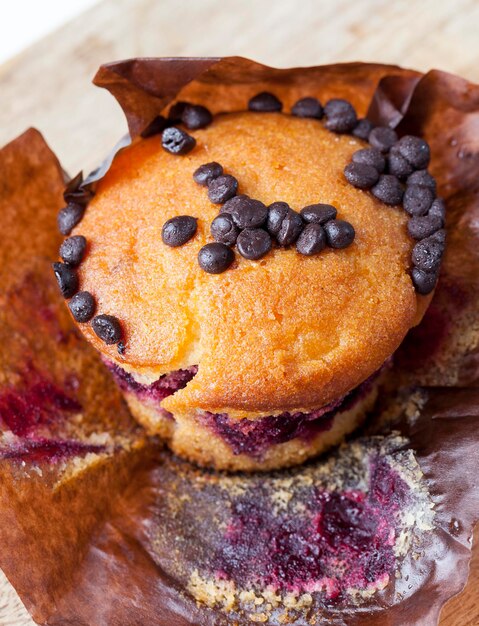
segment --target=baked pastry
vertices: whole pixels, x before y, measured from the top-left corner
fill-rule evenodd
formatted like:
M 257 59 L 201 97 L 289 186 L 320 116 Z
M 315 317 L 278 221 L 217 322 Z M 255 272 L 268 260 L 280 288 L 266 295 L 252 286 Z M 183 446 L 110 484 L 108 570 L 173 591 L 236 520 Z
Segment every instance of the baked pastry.
M 178 102 L 169 107 L 168 118 L 158 116 L 133 144 L 119 152 L 91 198 L 79 188 L 59 215 L 59 228 L 66 236 L 54 271 L 71 310 L 86 337 L 101 353 L 120 384 L 133 414 L 150 431 L 166 439 L 174 452 L 203 465 L 232 470 L 269 469 L 295 465 L 338 443 L 362 422 L 375 403 L 381 373 L 409 329 L 421 320 L 435 286 L 444 247 L 444 203 L 436 196 L 435 181 L 427 171 L 430 156 L 427 142 L 414 136 L 398 137 L 394 130 L 359 120 L 350 102 L 334 98 L 323 106 L 316 98 L 303 97 L 285 114 L 280 100 L 272 93 L 260 93 L 248 102 L 248 111 L 212 116 L 207 107 Z

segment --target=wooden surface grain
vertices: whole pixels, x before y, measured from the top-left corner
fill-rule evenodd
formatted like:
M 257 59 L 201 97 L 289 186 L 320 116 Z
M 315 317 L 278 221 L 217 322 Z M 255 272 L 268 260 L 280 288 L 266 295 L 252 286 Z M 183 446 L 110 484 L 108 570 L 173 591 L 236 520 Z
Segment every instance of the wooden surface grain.
M 265 63 L 281 67 L 355 60 L 393 63 L 425 71 L 435 68 L 459 74 L 479 83 L 479 0 L 471 0 L 310 0 L 104 0 L 75 20 L 0 67 L 0 146 L 31 126 L 39 127 L 69 173 L 94 168 L 126 129 L 120 109 L 107 93 L 91 86 L 90 81 L 100 63 L 134 56 L 163 56 L 244 55 Z M 479 626 L 479 551 L 477 547 L 472 564 L 469 582 L 464 592 L 449 602 L 442 613 L 441 626 Z M 29 626 L 33 624 L 11 586 L 0 571 L 0 626 Z

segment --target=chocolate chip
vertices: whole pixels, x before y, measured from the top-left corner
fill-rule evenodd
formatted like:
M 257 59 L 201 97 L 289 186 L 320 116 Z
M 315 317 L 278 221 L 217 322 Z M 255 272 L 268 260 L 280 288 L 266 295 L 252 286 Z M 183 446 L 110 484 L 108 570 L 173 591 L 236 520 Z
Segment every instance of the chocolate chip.
M 426 272 L 434 272 L 439 269 L 445 246 L 444 242 L 438 241 L 433 235 L 418 242 L 414 247 L 412 253 L 412 259 L 414 266 Z
M 92 322 L 92 327 L 96 335 L 108 345 L 118 343 L 122 338 L 122 330 L 120 322 L 115 316 L 102 314 L 95 317 Z
M 209 125 L 213 119 L 211 112 L 205 107 L 201 105 L 187 105 L 182 112 L 181 119 L 184 125 L 191 130 L 201 129 Z
M 279 201 L 271 204 L 268 208 L 267 229 L 271 235 L 275 236 L 279 233 L 281 226 L 283 220 L 290 209 L 289 205 L 284 202 Z
M 75 270 L 69 265 L 60 262 L 52 263 L 53 270 L 62 294 L 64 298 L 70 298 L 77 292 L 79 284 L 78 277 Z
M 196 143 L 195 138 L 179 128 L 173 126 L 165 129 L 162 134 L 162 147 L 168 152 L 175 155 L 184 155 L 190 152 L 195 147 Z
M 415 239 L 420 240 L 428 237 L 440 229 L 443 225 L 440 217 L 436 216 L 427 215 L 425 216 L 416 216 L 409 219 L 407 228 L 409 235 Z
M 168 123 L 166 119 L 162 116 L 158 114 L 150 123 L 141 133 L 141 137 L 146 138 L 156 135 L 162 132 L 166 127 Z
M 391 205 L 397 205 L 402 201 L 403 195 L 403 189 L 398 179 L 392 175 L 384 174 L 379 177 L 379 180 L 371 190 L 374 196 L 386 204 Z
M 443 227 L 445 223 L 446 211 L 445 201 L 441 198 L 436 198 L 433 202 L 429 210 L 428 215 L 437 217 L 441 219 L 441 227 Z
M 212 221 L 210 229 L 211 234 L 215 240 L 228 246 L 234 245 L 240 231 L 235 224 L 231 215 L 227 213 L 223 213 L 218 216 Z
M 82 205 L 72 202 L 60 210 L 57 217 L 58 228 L 61 234 L 65 235 L 69 235 L 75 226 L 80 222 L 83 217 L 85 209 Z
M 171 122 L 177 123 L 181 121 L 182 116 L 184 109 L 190 104 L 183 101 L 178 101 L 170 107 L 168 114 L 168 120 Z
M 420 216 L 424 215 L 429 211 L 434 199 L 434 193 L 427 187 L 423 187 L 416 185 L 408 185 L 406 188 L 403 199 L 403 206 L 406 212 L 414 216 Z
M 414 287 L 417 292 L 422 295 L 427 295 L 432 292 L 436 285 L 438 278 L 438 272 L 426 272 L 416 267 L 414 267 L 411 272 L 411 276 Z
M 193 237 L 197 230 L 197 219 L 193 217 L 184 215 L 185 216 L 176 216 L 166 221 L 162 229 L 162 242 L 171 247 L 177 247 L 183 245 Z
M 217 178 L 223 174 L 223 167 L 219 163 L 215 162 L 209 162 L 211 163 L 204 164 L 197 168 L 193 174 L 193 178 L 196 183 L 203 186 L 207 186 L 213 179 Z
M 94 298 L 91 293 L 84 291 L 80 291 L 72 297 L 68 304 L 70 310 L 74 318 L 77 322 L 84 323 L 89 321 L 94 315 L 96 306 Z
M 198 261 L 201 268 L 205 271 L 212 274 L 218 274 L 224 272 L 233 263 L 235 256 L 233 251 L 227 246 L 218 242 L 209 243 L 201 248 L 198 254 Z
M 372 123 L 366 118 L 361 118 L 357 123 L 352 132 L 354 136 L 364 140 L 367 140 L 371 131 L 374 127 Z
M 430 160 L 430 149 L 428 143 L 421 138 L 410 135 L 406 135 L 399 140 L 396 145 L 401 155 L 416 169 L 426 169 Z
M 74 266 L 76 266 L 80 264 L 83 258 L 86 247 L 86 240 L 84 236 L 76 235 L 64 240 L 61 245 L 59 253 L 64 262 Z
M 326 235 L 322 226 L 317 223 L 310 223 L 304 227 L 296 243 L 296 248 L 298 252 L 304 255 L 309 256 L 319 253 L 326 247 Z
M 231 215 L 235 223 L 240 229 L 251 228 L 255 228 L 261 226 L 266 220 L 268 216 L 268 208 L 261 202 L 244 195 L 240 195 L 230 200 L 223 206 L 223 210 Z
M 409 185 L 415 185 L 427 187 L 435 194 L 437 185 L 435 179 L 426 169 L 414 171 L 408 178 L 406 183 Z
M 279 245 L 285 247 L 294 244 L 302 231 L 303 223 L 301 216 L 296 212 L 291 209 L 289 209 L 286 213 L 281 223 L 280 228 L 276 236 L 276 239 Z
M 303 220 L 308 223 L 315 223 L 323 225 L 328 221 L 336 218 L 337 215 L 337 211 L 335 207 L 331 205 L 318 203 L 318 204 L 309 205 L 300 210 L 300 214 Z
M 379 173 L 373 166 L 362 163 L 350 162 L 344 169 L 344 174 L 349 183 L 358 188 L 363 189 L 369 189 L 379 180 Z
M 396 132 L 392 129 L 386 126 L 380 126 L 373 129 L 369 135 L 368 140 L 371 146 L 379 150 L 384 153 L 388 152 L 394 144 L 398 141 L 398 137 Z
M 240 233 L 237 240 L 237 247 L 240 254 L 245 258 L 251 260 L 257 260 L 261 258 L 271 250 L 272 242 L 270 235 L 266 230 L 259 228 L 247 228 Z
M 321 119 L 323 115 L 323 109 L 318 99 L 311 97 L 306 97 L 297 101 L 294 105 L 291 110 L 292 115 L 303 118 L 312 118 Z
M 234 196 L 235 196 L 238 188 L 238 183 L 237 179 L 230 175 L 222 175 L 215 178 L 208 183 L 208 196 L 211 202 L 218 204 L 222 204 Z
M 352 156 L 352 161 L 355 163 L 365 164 L 374 167 L 380 174 L 384 171 L 386 164 L 385 159 L 381 151 L 375 148 L 366 148 L 356 151 Z
M 388 160 L 388 169 L 389 173 L 395 176 L 401 180 L 403 180 L 409 176 L 413 172 L 413 168 L 411 164 L 403 157 L 395 146 L 389 151 Z
M 348 247 L 354 241 L 355 235 L 355 229 L 349 222 L 342 220 L 335 219 L 328 222 L 323 226 L 325 231 L 327 244 L 331 247 L 337 249 L 342 249 Z
M 248 107 L 249 111 L 262 112 L 280 112 L 283 106 L 281 101 L 273 94 L 269 92 L 261 92 L 256 95 L 249 100 Z
M 325 127 L 329 130 L 338 133 L 349 133 L 356 127 L 357 121 L 357 116 L 354 107 L 347 101 L 343 99 L 331 99 L 325 104 L 324 111 L 326 118 Z

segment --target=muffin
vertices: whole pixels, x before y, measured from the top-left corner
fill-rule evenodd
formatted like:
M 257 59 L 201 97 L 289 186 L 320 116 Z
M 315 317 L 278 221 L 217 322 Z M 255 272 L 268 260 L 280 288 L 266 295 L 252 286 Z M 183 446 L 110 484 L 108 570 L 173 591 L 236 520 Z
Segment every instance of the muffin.
M 430 156 L 427 142 L 415 136 L 398 137 L 393 129 L 373 126 L 367 119 L 359 120 L 350 102 L 333 98 L 323 106 L 316 98 L 303 97 L 286 113 L 276 95 L 264 91 L 245 103 L 245 111 L 212 115 L 205 106 L 182 102 L 172 104 L 167 117 L 157 116 L 139 138 L 118 153 L 92 196 L 80 188 L 71 194 L 69 204 L 59 213 L 59 228 L 67 237 L 60 250 L 61 261 L 53 267 L 71 312 L 87 339 L 100 351 L 124 393 L 133 415 L 149 432 L 160 435 L 177 454 L 205 466 L 233 470 L 264 470 L 296 465 L 338 443 L 361 424 L 374 405 L 383 373 L 408 330 L 420 322 L 434 290 L 444 249 L 444 202 L 436 196 L 435 181 L 427 171 Z

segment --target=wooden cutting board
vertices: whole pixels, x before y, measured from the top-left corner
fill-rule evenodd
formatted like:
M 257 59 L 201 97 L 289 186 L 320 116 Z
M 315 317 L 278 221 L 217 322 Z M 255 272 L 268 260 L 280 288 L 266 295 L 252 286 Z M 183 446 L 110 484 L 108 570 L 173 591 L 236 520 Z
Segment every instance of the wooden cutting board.
M 106 0 L 0 67 L 0 146 L 12 139 L 31 125 L 40 129 L 69 173 L 93 169 L 125 130 L 123 115 L 109 94 L 89 84 L 100 63 L 135 56 L 197 56 L 242 55 L 279 67 L 357 60 L 392 63 L 424 71 L 435 68 L 456 73 L 479 83 L 479 2 L 475 0 L 423 0 L 419 3 L 406 0 L 262 0 Z M 479 549 L 477 542 L 469 583 L 463 593 L 449 602 L 442 614 L 441 626 L 479 626 Z M 32 621 L 12 588 L 0 571 L 0 626 L 33 626 Z

